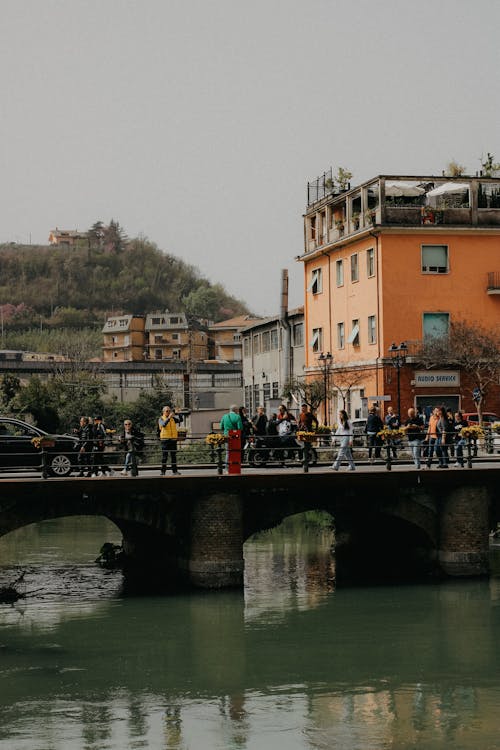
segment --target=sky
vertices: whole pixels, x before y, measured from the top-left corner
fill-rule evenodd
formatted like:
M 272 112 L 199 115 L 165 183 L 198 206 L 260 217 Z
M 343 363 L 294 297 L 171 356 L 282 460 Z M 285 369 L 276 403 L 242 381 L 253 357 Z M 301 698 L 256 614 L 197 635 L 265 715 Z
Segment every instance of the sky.
M 281 269 L 289 269 L 291 308 L 303 303 L 303 265 L 294 259 L 303 252 L 303 222 L 307 181 L 339 165 L 353 172 L 352 186 L 379 174 L 438 175 L 454 159 L 474 175 L 488 151 L 500 161 L 499 43 L 500 3 L 496 0 L 293 0 L 0 0 L 0 78 L 2 97 L 0 112 L 0 242 L 46 244 L 51 228 L 87 230 L 95 221 L 118 220 L 129 237 L 145 236 L 163 250 L 197 267 L 210 282 L 219 282 L 258 315 L 279 313 Z

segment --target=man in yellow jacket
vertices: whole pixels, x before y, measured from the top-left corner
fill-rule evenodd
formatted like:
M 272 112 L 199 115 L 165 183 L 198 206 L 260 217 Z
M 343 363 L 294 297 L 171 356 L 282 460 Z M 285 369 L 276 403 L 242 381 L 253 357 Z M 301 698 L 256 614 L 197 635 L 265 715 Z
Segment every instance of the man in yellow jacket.
M 165 476 L 169 454 L 170 452 L 172 473 L 178 475 L 177 464 L 177 445 L 178 431 L 177 426 L 180 421 L 180 419 L 169 406 L 164 406 L 158 421 L 159 433 L 161 444 L 162 453 L 161 476 Z

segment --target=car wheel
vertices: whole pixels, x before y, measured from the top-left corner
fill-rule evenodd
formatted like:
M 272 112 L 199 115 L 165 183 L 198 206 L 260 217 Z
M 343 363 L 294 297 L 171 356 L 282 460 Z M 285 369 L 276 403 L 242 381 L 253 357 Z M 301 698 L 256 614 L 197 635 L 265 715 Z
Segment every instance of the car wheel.
M 49 472 L 51 476 L 58 477 L 63 477 L 71 475 L 72 466 L 71 461 L 69 457 L 63 454 L 56 454 L 49 457 Z

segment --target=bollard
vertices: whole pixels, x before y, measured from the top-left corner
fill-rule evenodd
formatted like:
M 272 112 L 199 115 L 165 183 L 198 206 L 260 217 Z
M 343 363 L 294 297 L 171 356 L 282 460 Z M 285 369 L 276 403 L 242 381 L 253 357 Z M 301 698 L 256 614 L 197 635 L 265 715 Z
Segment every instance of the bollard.
M 303 469 L 304 473 L 308 473 L 309 469 L 310 457 L 310 443 L 307 441 L 304 442 L 303 453 Z
M 217 474 L 219 475 L 223 475 L 223 447 L 221 443 L 220 445 L 218 445 L 216 450 L 217 452 Z
M 228 437 L 228 474 L 241 474 L 241 430 L 229 430 Z
M 469 469 L 472 468 L 472 439 L 468 436 L 467 443 L 467 465 Z
M 388 471 L 392 471 L 391 454 L 391 445 L 389 441 L 387 441 L 386 450 L 387 451 L 386 468 Z

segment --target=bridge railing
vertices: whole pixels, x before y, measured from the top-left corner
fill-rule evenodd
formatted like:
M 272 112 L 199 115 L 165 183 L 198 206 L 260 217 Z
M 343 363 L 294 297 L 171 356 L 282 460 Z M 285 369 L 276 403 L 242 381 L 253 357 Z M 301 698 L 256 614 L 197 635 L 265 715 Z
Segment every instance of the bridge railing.
M 45 476 L 62 477 L 70 475 L 92 476 L 123 471 L 127 452 L 131 453 L 132 470 L 161 470 L 162 452 L 161 442 L 156 435 L 145 435 L 144 444 L 140 450 L 128 451 L 116 437 L 108 438 L 104 446 L 99 441 L 87 441 L 83 447 L 76 440 L 71 450 L 42 442 L 36 451 L 31 445 L 31 450 L 15 450 L 9 453 L 0 453 L 0 467 L 2 471 L 15 471 L 19 469 L 38 470 Z M 312 442 L 299 441 L 294 434 L 283 436 L 251 436 L 246 440 L 241 453 L 243 469 L 274 467 L 301 468 L 307 473 L 311 467 L 330 465 L 334 460 L 339 449 L 339 437 L 318 433 Z M 179 469 L 208 470 L 223 473 L 226 467 L 226 448 L 224 444 L 218 447 L 206 444 L 206 434 L 190 434 L 177 441 L 177 464 Z M 380 464 L 390 470 L 394 464 L 412 464 L 411 449 L 406 438 L 370 446 L 366 435 L 354 434 L 352 450 L 355 462 L 359 464 Z M 462 449 L 464 462 L 470 469 L 478 460 L 500 460 L 500 436 L 490 430 L 485 432 L 485 437 L 479 440 L 467 439 Z M 446 446 L 450 460 L 462 459 L 454 443 Z M 422 464 L 426 462 L 426 444 L 422 443 L 420 451 Z M 436 463 L 436 445 L 432 463 Z

